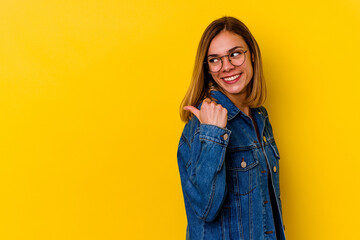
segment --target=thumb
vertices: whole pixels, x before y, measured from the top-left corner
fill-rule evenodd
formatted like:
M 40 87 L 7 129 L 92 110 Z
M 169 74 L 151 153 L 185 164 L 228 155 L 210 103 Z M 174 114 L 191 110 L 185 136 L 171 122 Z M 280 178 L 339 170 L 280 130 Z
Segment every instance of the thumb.
M 187 110 L 194 114 L 198 119 L 200 122 L 200 116 L 199 118 L 200 114 L 200 111 L 196 108 L 193 106 L 186 106 L 182 109 Z

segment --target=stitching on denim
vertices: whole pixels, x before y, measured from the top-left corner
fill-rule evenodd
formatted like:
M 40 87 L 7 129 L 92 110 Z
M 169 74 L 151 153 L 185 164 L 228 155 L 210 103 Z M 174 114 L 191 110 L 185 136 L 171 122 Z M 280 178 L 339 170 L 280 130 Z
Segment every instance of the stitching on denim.
M 196 130 L 194 134 L 191 138 L 190 141 L 190 145 L 195 141 L 193 140 L 197 137 L 196 136 L 201 132 Z
M 243 196 L 247 195 L 252 192 L 254 191 L 254 189 L 258 186 L 254 186 L 251 190 L 245 193 L 240 193 L 234 192 L 232 193 L 238 196 Z
M 204 138 L 200 137 L 200 140 L 203 140 L 212 142 L 217 144 L 221 146 L 224 146 L 226 144 L 222 142 L 213 141 L 212 139 Z
M 243 218 L 242 220 L 241 205 L 241 198 L 235 195 L 236 196 L 236 200 L 238 204 L 238 220 L 239 218 L 238 225 L 240 238 L 244 238 L 243 226 L 242 222 Z M 237 187 L 239 187 L 237 172 L 236 171 L 236 175 Z
M 241 196 L 247 195 L 253 191 L 257 186 L 254 187 L 248 192 L 244 194 L 239 194 L 241 193 L 237 194 Z M 235 192 L 235 194 L 236 194 L 236 193 Z
M 203 219 L 204 221 L 210 212 L 211 207 L 210 207 L 212 204 L 214 198 L 215 192 L 215 187 L 218 174 L 216 174 L 214 178 L 214 180 L 212 185 L 210 198 L 208 204 L 205 209 L 203 216 Z
M 231 207 L 223 207 L 221 215 L 221 219 L 222 233 L 222 239 L 224 240 L 228 239 L 225 237 L 226 229 L 228 229 L 228 234 L 227 234 L 230 239 L 231 239 Z M 226 223 L 225 221 L 227 221 L 227 225 Z M 227 216 L 227 217 L 225 216 L 226 214 Z
M 201 239 L 204 240 L 205 240 L 205 222 L 203 222 L 202 227 L 202 231 L 203 229 L 202 234 L 202 235 Z
M 233 114 L 235 115 L 229 116 L 228 121 L 231 121 L 233 119 L 239 114 L 240 110 L 238 111 L 237 111 Z
M 226 152 L 226 148 L 224 148 L 223 150 L 222 148 L 222 153 L 221 157 L 222 157 L 220 162 L 217 168 L 217 172 L 220 171 L 221 167 L 224 165 Z
M 187 139 L 183 133 L 181 137 L 183 138 L 185 144 L 186 143 L 188 146 L 190 150 L 190 144 L 188 140 Z
M 181 138 L 183 139 L 183 142 L 180 146 L 179 144 L 179 148 L 186 143 L 187 147 L 188 145 L 189 153 L 191 153 L 191 149 L 188 141 L 186 137 L 182 134 Z M 191 164 L 191 159 L 190 157 L 189 161 L 186 162 L 185 166 L 186 170 L 188 169 Z
M 186 171 L 191 165 L 191 158 L 186 165 L 186 167 L 185 165 Z
M 245 151 L 255 149 L 261 148 L 256 145 L 249 145 L 251 146 L 247 146 L 235 147 L 229 148 L 229 151 L 232 152 Z
M 252 213 L 252 191 L 250 191 L 249 194 L 248 198 L 249 200 L 249 231 L 250 229 L 249 234 L 249 238 L 252 239 L 252 235 L 253 227 L 252 222 L 253 218 Z M 253 176 L 253 171 L 250 171 L 249 174 L 249 186 L 252 186 L 253 182 L 252 184 Z
M 222 240 L 225 240 L 225 228 L 224 224 L 225 226 L 224 219 L 224 209 L 221 214 L 221 224 L 222 228 L 221 226 L 222 236 Z
M 264 118 L 263 120 L 264 124 L 263 129 L 259 129 L 259 131 L 260 137 L 264 136 L 264 131 L 265 131 L 268 119 L 268 115 L 265 115 L 265 112 L 264 114 L 263 112 Z
M 203 214 L 200 215 L 202 216 L 198 216 L 203 220 L 205 220 L 210 211 L 210 207 L 212 203 L 214 195 L 215 195 L 215 188 L 217 176 L 216 174 L 215 176 L 211 190 L 211 194 L 208 205 L 206 207 Z M 222 150 L 221 158 L 223 162 L 224 160 L 224 150 Z M 188 201 L 191 207 L 195 210 L 195 209 L 192 205 L 191 201 Z M 189 199 L 189 198 L 186 193 L 187 198 Z M 192 160 L 188 161 L 191 162 L 192 162 Z
M 219 140 L 219 139 L 203 135 L 200 135 L 199 138 L 203 140 L 209 140 L 220 143 L 223 143 L 223 141 Z
M 231 170 L 239 172 L 244 172 L 248 171 L 253 168 L 259 164 L 259 160 L 258 162 L 255 158 L 256 162 L 253 163 L 246 168 L 245 169 L 233 167 L 227 167 L 228 170 Z
M 196 128 L 194 136 L 195 135 L 198 133 L 200 133 L 200 126 L 199 126 L 197 127 Z
M 200 138 L 208 139 L 220 142 L 224 142 L 223 141 L 221 138 L 217 138 L 212 136 L 210 136 L 206 134 L 202 133 L 201 135 L 200 133 Z M 216 135 L 218 135 L 217 133 Z
M 266 118 L 268 115 L 266 108 L 264 106 L 260 106 L 262 107 L 259 107 L 259 111 L 260 110 Z
M 185 191 L 184 194 L 191 208 L 192 208 L 196 215 L 197 215 L 197 212 L 195 208 L 193 207 L 192 202 L 191 202 L 189 197 L 187 193 Z
M 200 161 L 201 153 L 200 155 L 201 151 L 199 154 L 199 156 L 196 160 L 195 158 L 196 162 L 194 162 L 194 167 L 196 167 L 197 166 L 199 161 Z M 201 142 L 199 138 L 199 146 L 201 150 Z M 194 140 L 195 142 L 195 137 Z
M 278 159 L 276 160 L 280 160 L 280 155 L 276 145 L 274 141 L 273 143 L 275 144 L 270 144 L 269 143 L 270 147 L 274 153 L 276 158 Z
M 200 124 L 204 126 L 209 126 L 209 128 L 215 128 L 215 130 L 219 130 L 217 129 L 219 128 L 225 131 L 229 131 L 229 129 L 217 126 L 217 125 L 202 123 Z
M 180 141 L 178 148 L 180 148 L 184 143 L 185 145 L 185 141 Z
M 207 206 L 204 213 L 204 218 L 203 216 L 204 220 L 208 215 L 210 211 L 212 203 L 214 198 L 215 192 L 215 188 L 218 175 L 219 174 L 216 174 L 213 181 L 211 192 L 211 194 L 208 205 Z M 225 157 L 224 154 L 225 151 L 223 149 L 221 156 L 221 162 L 223 162 Z M 220 165 L 222 165 L 221 163 Z

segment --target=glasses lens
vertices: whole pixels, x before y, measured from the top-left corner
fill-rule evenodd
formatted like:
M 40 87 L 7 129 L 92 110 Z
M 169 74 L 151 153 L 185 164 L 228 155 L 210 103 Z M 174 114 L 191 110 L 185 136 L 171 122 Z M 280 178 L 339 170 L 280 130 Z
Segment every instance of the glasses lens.
M 228 55 L 222 56 L 224 57 L 228 56 L 228 59 L 233 66 L 238 66 L 242 65 L 245 61 L 245 52 L 241 49 L 236 49 Z M 220 71 L 221 67 L 222 69 L 223 62 L 222 57 L 210 57 L 212 58 L 208 58 L 207 62 L 209 67 L 209 71 L 214 73 Z
M 243 64 L 245 60 L 245 55 L 244 51 L 240 50 L 234 50 L 236 51 L 232 52 L 229 56 L 231 63 L 235 66 L 239 66 Z
M 210 72 L 217 72 L 221 69 L 222 63 L 220 58 L 209 58 L 208 60 L 208 64 Z

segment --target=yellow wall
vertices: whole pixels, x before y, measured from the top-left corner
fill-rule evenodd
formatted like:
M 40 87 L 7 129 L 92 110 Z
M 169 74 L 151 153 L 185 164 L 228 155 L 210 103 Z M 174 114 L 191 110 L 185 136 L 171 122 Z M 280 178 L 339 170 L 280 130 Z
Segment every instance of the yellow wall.
M 177 166 L 176 151 L 183 124 L 179 119 L 178 108 L 188 86 L 198 42 L 205 27 L 213 20 L 224 15 L 235 16 L 246 23 L 256 38 L 262 51 L 269 94 L 266 104 L 281 156 L 281 186 L 284 216 L 287 237 L 292 240 L 345 239 L 359 239 L 359 184 L 360 92 L 359 43 L 360 3 L 356 0 L 254 1 L 181 1 L 69 0 L 65 1 L 33 0 L 1 0 L 0 5 L 0 228 L 0 239 L 8 240 L 91 239 L 185 239 L 186 218 Z

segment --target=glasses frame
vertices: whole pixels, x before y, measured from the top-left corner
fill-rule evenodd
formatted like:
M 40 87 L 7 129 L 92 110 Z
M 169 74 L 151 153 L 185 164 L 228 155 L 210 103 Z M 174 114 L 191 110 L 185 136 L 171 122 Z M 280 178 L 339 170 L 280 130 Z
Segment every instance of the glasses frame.
M 243 65 L 246 60 L 246 54 L 248 51 L 249 50 L 244 50 L 240 49 L 239 51 L 242 51 L 244 54 L 245 55 L 244 60 L 240 65 L 236 65 L 231 62 L 230 56 L 231 52 L 230 54 L 224 55 L 220 57 L 217 58 L 219 58 L 221 62 L 221 66 L 218 71 L 212 72 L 214 71 L 210 71 L 210 69 L 208 61 L 204 61 L 204 65 L 205 63 L 208 69 L 208 72 L 212 73 L 216 73 L 220 71 L 221 70 L 223 66 L 223 62 L 222 58 L 225 57 L 227 57 L 229 62 L 234 66 L 237 67 Z

